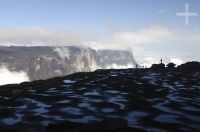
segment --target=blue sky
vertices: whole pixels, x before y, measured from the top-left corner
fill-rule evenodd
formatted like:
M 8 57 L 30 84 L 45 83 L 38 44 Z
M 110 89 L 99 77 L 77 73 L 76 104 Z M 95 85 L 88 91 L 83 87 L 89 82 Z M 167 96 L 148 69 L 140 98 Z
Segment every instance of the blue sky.
M 181 62 L 193 60 L 200 61 L 200 55 L 199 51 L 200 47 L 200 0 L 0 0 L 0 45 L 69 45 L 73 44 L 84 45 L 94 48 L 114 48 L 118 49 L 130 47 L 133 49 L 136 59 L 142 64 L 158 63 L 161 57 L 168 62 L 168 61 L 175 60 Z M 185 17 L 176 17 L 176 13 L 185 11 L 185 4 L 188 3 L 190 12 L 197 12 L 198 16 L 189 18 L 189 25 L 185 26 Z
M 85 28 L 93 30 L 103 30 L 104 27 L 110 24 L 113 24 L 132 29 L 146 26 L 157 25 L 161 25 L 171 27 L 182 27 L 189 28 L 184 26 L 184 17 L 176 17 L 176 12 L 184 12 L 185 3 L 189 3 L 190 9 L 193 12 L 200 12 L 200 0 L 0 0 L 0 16 L 1 20 L 0 23 L 0 27 L 23 27 L 36 26 L 52 28 L 76 29 L 81 28 Z M 200 17 L 191 17 L 190 20 L 190 27 L 199 27 Z

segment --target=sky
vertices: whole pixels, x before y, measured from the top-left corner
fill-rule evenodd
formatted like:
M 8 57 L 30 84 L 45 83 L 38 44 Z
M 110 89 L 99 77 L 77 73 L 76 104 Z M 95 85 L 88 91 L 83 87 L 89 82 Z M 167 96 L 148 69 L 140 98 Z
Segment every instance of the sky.
M 139 64 L 148 66 L 153 63 L 158 63 L 162 57 L 165 63 L 172 62 L 179 64 L 188 61 L 200 61 L 200 9 L 200 0 L 0 0 L 0 45 L 5 46 L 15 45 L 20 46 L 35 46 L 45 45 L 58 46 L 73 45 L 88 46 L 95 49 L 127 49 L 132 50 L 136 60 Z M 198 16 L 189 17 L 189 25 L 185 25 L 185 17 L 177 16 L 177 13 L 185 12 L 185 5 L 187 2 L 189 6 L 189 12 L 198 13 Z

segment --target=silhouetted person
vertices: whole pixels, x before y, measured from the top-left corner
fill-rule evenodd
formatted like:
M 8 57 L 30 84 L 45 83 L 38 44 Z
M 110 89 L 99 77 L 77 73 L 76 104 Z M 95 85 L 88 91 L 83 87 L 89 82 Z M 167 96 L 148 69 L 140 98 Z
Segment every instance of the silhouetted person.
M 165 69 L 165 63 L 164 65 L 163 61 L 161 57 L 160 64 L 152 64 L 151 69 L 156 70 L 161 70 Z
M 136 64 L 136 70 L 138 68 L 138 64 Z

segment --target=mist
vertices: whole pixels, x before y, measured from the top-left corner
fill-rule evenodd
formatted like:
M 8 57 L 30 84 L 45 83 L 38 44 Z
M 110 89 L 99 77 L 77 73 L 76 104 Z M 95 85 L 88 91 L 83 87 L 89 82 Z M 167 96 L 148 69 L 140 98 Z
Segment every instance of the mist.
M 195 60 L 198 61 L 200 60 L 200 54 L 198 49 L 200 49 L 200 32 L 191 30 L 176 29 L 172 29 L 160 26 L 151 26 L 133 30 L 122 28 L 119 30 L 114 30 L 106 29 L 105 33 L 101 33 L 87 30 L 74 31 L 60 30 L 53 30 L 40 27 L 14 28 L 0 28 L 0 46 L 60 46 L 58 47 L 66 46 L 70 46 L 89 47 L 96 50 L 110 49 L 113 50 L 132 50 L 135 58 L 138 63 L 145 66 L 149 67 L 152 63 L 159 63 L 161 58 L 167 63 L 171 62 L 171 60 L 176 63 L 179 64 L 183 62 Z M 58 53 L 65 52 L 67 57 L 71 54 L 59 47 L 56 51 Z M 175 60 L 170 58 L 177 58 Z M 177 59 L 180 60 L 182 61 L 177 61 Z
M 27 81 L 29 81 L 29 78 L 26 73 L 22 71 L 18 72 L 10 71 L 4 66 L 3 66 L 1 67 L 0 68 L 0 85 L 11 84 L 17 84 Z
M 70 50 L 69 52 L 68 48 L 64 47 L 57 47 L 53 50 L 63 59 L 61 60 L 65 60 L 65 58 L 69 59 L 70 57 Z
M 122 65 L 118 65 L 114 63 L 110 65 L 108 65 L 107 64 L 106 69 L 126 69 L 136 67 L 132 64 Z

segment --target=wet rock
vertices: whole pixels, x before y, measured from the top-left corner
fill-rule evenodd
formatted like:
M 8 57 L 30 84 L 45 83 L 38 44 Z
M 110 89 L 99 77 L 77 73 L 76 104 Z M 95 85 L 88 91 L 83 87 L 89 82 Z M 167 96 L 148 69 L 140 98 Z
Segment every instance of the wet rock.
M 153 130 L 160 131 L 200 131 L 199 121 L 200 122 L 199 106 L 200 98 L 199 99 L 200 91 L 200 70 L 194 71 L 183 72 L 175 68 L 175 70 L 157 70 L 147 69 L 103 70 L 87 73 L 77 73 L 67 76 L 50 79 L 24 83 L 17 85 L 0 86 L 0 123 L 3 127 L 0 129 L 5 130 L 36 131 L 40 130 L 41 131 L 80 131 L 125 131 L 144 130 L 149 131 Z M 14 93 L 13 91 L 18 91 Z
M 165 69 L 165 64 L 161 63 L 162 64 L 153 64 L 151 67 L 152 70 L 159 70 L 157 71 Z
M 46 127 L 46 131 L 55 132 L 73 131 L 75 132 L 76 131 L 109 131 L 107 132 L 112 131 L 131 131 L 135 130 L 142 131 L 144 130 L 137 128 L 131 128 L 126 125 L 128 125 L 126 120 L 114 118 L 108 118 L 110 119 L 105 119 L 99 122 L 87 123 L 89 124 L 74 123 L 70 122 L 58 124 L 50 124 Z
M 182 64 L 176 68 L 179 70 L 182 71 L 200 71 L 200 62 L 196 62 L 194 61 L 192 62 L 188 62 L 184 64 Z

